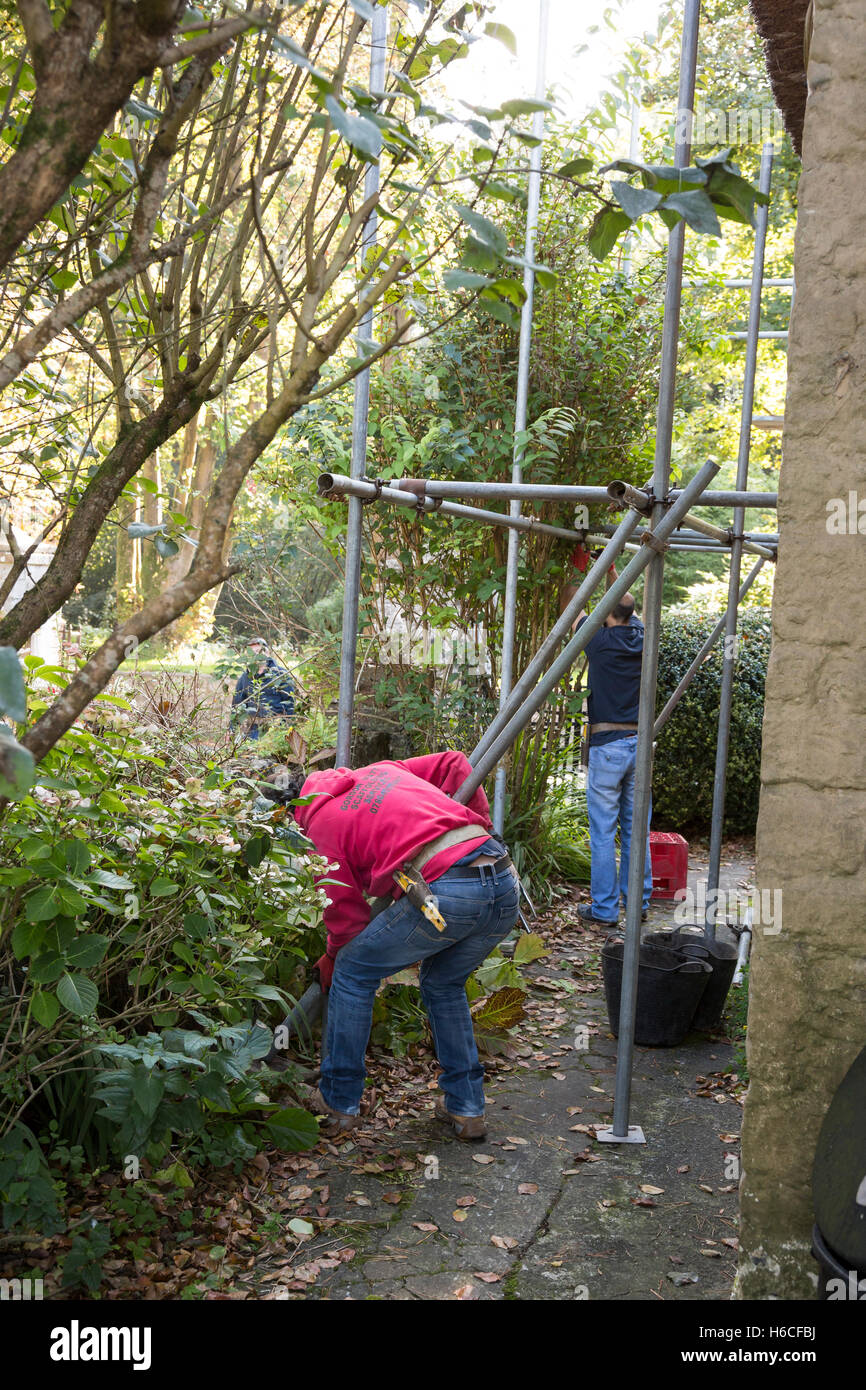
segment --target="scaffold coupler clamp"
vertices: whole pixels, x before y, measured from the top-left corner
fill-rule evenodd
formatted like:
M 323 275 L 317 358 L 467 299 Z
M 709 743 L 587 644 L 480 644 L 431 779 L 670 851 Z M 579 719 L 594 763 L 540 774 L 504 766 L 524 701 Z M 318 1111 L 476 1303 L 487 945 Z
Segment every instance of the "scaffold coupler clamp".
M 658 554 L 662 555 L 669 549 L 669 542 L 660 539 L 651 529 L 647 529 L 641 536 L 641 544 L 648 546 Z

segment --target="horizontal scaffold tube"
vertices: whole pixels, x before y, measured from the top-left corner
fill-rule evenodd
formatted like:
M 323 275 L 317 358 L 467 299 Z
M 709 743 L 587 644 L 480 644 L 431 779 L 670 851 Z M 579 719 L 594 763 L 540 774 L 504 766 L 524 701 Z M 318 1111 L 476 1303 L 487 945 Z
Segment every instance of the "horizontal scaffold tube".
M 362 500 L 381 501 L 429 513 L 434 512 L 514 530 L 536 532 L 575 542 L 581 538 L 581 532 L 547 523 L 525 516 L 513 517 L 505 514 L 424 497 L 422 492 L 378 484 L 365 479 L 352 479 L 340 474 L 324 473 L 318 478 L 318 491 L 322 497 L 355 496 Z
M 519 683 L 498 716 L 498 722 L 509 720 L 481 754 L 475 749 L 470 758 L 474 769 L 453 796 L 456 801 L 464 805 L 499 761 L 585 647 L 651 560 L 655 551 L 647 536 L 640 553 L 636 554 L 600 600 L 594 609 L 522 703 L 515 700 Z M 657 545 L 667 540 L 681 518 L 719 471 L 719 465 L 709 460 L 699 471 L 653 530 L 653 540 Z
M 390 486 L 399 488 L 408 484 L 415 486 L 423 484 L 424 494 L 427 498 L 446 498 L 469 497 L 563 502 L 611 505 L 611 498 L 606 487 L 578 486 L 536 483 L 484 482 L 468 480 L 450 480 L 410 479 L 393 480 Z M 693 501 L 693 506 L 738 506 L 773 509 L 777 506 L 777 492 L 719 491 L 706 491 Z M 683 493 L 684 489 L 673 489 L 665 500 L 674 503 Z

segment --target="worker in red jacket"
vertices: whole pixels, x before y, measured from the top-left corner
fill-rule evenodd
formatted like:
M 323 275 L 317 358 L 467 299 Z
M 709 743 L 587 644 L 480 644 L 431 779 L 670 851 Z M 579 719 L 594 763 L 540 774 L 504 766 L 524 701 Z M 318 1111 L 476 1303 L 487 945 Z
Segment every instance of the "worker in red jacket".
M 480 787 L 466 807 L 450 799 L 472 769 L 465 755 L 453 750 L 434 755 L 314 773 L 283 789 L 310 801 L 295 807 L 294 817 L 323 857 L 336 866 L 327 873 L 327 952 L 317 963 L 321 985 L 329 991 L 326 1049 L 319 1088 L 311 1097 L 313 1108 L 329 1117 L 328 1133 L 336 1133 L 356 1126 L 365 1078 L 365 1058 L 375 994 L 383 979 L 420 960 L 420 987 L 442 1073 L 439 1081 L 445 1098 L 437 1103 L 436 1114 L 463 1140 L 485 1138 L 483 1081 L 465 989 L 468 976 L 512 928 L 518 917 L 518 878 L 503 845 L 491 835 L 488 800 Z M 372 918 L 369 900 L 392 894 L 394 900 Z

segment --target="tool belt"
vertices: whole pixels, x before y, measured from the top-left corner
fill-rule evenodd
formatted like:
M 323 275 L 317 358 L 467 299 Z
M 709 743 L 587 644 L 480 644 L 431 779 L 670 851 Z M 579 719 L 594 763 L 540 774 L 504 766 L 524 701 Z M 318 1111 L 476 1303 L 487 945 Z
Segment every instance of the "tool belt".
M 589 729 L 590 735 L 614 731 L 637 731 L 638 727 L 638 723 L 616 723 L 604 722 L 602 723 L 592 724 Z

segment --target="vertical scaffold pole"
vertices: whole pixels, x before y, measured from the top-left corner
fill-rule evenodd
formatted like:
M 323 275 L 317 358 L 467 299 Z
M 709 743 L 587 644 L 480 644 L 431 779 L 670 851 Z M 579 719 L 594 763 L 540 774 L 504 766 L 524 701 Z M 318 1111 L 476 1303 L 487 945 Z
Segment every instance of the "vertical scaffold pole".
M 651 806 L 652 755 L 664 559 L 662 552 L 654 556 L 646 572 L 643 608 L 644 635 L 634 789 L 634 796 L 613 1125 L 596 1132 L 599 1139 L 609 1142 L 646 1142 L 640 1126 L 629 1126 L 646 838 Z M 652 526 L 656 526 L 664 515 L 669 484 L 683 267 L 685 223 L 681 221 L 671 230 L 668 249 L 654 463 Z M 690 152 L 701 0 L 685 0 L 676 120 L 675 165 L 687 167 Z
M 524 267 L 523 284 L 525 296 L 521 312 L 515 416 L 515 443 L 513 455 L 512 482 L 522 482 L 523 448 L 517 437 L 526 429 L 529 369 L 535 277 L 530 265 L 534 262 L 535 245 L 540 201 L 541 143 L 544 133 L 544 110 L 533 112 L 532 134 L 539 143 L 530 148 L 525 243 L 525 258 L 531 264 Z M 500 709 L 507 700 L 512 687 L 520 539 L 517 530 L 511 530 L 508 539 L 500 683 Z M 544 101 L 546 93 L 546 64 L 549 0 L 539 0 L 539 22 L 535 96 Z M 494 786 L 493 825 L 498 834 L 502 834 L 504 821 L 506 768 L 504 763 L 497 769 Z M 511 501 L 510 515 L 520 516 L 521 502 Z
M 738 604 L 745 512 L 742 506 L 733 509 L 728 598 L 726 611 L 718 729 L 712 805 L 705 927 L 706 934 L 711 938 L 716 937 L 717 893 L 719 884 L 733 685 L 736 657 Z M 737 469 L 737 490 L 746 490 L 749 467 L 753 407 L 762 301 L 763 276 L 768 210 L 767 205 L 757 208 L 755 241 L 752 272 Z M 767 195 L 770 191 L 773 160 L 773 145 L 769 142 L 763 146 L 759 185 L 760 190 Z
M 362 500 L 349 496 L 345 557 L 345 576 L 336 752 L 336 766 L 349 766 L 351 758 L 362 546 Z M 370 384 L 370 374 L 367 368 L 355 377 L 352 433 L 351 478 L 361 478 L 365 473 Z M 377 6 L 371 21 L 370 86 L 372 92 L 383 92 L 385 85 L 388 20 L 387 6 Z M 380 185 L 379 163 L 369 163 L 365 172 L 364 191 L 365 201 L 377 193 Z M 375 207 L 367 220 L 361 244 L 361 258 L 377 241 L 377 215 Z M 359 320 L 356 340 L 360 353 L 372 334 L 372 313 L 371 309 Z

